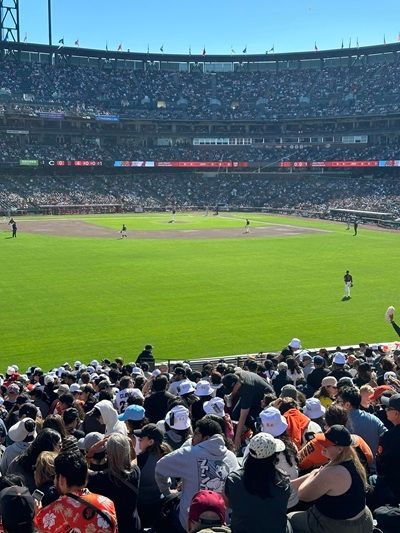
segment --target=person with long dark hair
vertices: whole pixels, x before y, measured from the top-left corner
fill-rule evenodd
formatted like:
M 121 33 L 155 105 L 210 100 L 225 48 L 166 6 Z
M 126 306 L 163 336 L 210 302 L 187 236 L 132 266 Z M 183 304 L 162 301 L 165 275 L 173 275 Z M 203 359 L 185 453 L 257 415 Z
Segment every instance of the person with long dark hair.
M 278 453 L 284 451 L 285 445 L 281 440 L 275 439 L 272 435 L 265 433 L 259 433 L 252 438 L 248 448 L 249 452 L 242 469 L 229 473 L 225 483 L 225 496 L 232 511 L 231 524 L 232 533 L 264 533 L 266 529 L 266 516 L 268 520 L 268 533 L 284 533 L 287 528 L 287 517 L 286 513 L 290 492 L 289 477 L 277 468 Z
M 24 453 L 14 459 L 10 464 L 7 473 L 10 474 L 16 474 L 23 478 L 25 486 L 32 492 L 36 489 L 36 485 L 34 477 L 34 469 L 39 455 L 44 451 L 52 451 L 59 452 L 61 448 L 61 442 L 62 442 L 60 434 L 52 429 L 47 428 L 42 430 Z

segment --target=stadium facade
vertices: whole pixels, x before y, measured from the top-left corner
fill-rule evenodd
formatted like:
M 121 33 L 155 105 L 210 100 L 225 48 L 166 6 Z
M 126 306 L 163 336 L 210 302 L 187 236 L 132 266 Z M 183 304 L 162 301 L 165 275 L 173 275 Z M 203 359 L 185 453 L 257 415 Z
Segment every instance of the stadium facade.
M 11 179 L 32 179 L 43 185 L 46 176 L 63 179 L 91 176 L 104 177 L 179 177 L 190 179 L 226 179 L 231 175 L 244 180 L 264 177 L 281 179 L 390 179 L 392 188 L 400 165 L 400 91 L 400 43 L 363 47 L 296 53 L 250 55 L 180 55 L 120 52 L 3 41 L 0 45 L 0 141 L 2 149 L 0 176 Z M 252 207 L 262 207 L 269 203 L 260 198 Z M 222 199 L 207 197 L 203 203 L 218 203 Z M 8 210 L 12 205 L 3 199 L 1 207 Z M 176 203 L 170 193 L 166 204 Z

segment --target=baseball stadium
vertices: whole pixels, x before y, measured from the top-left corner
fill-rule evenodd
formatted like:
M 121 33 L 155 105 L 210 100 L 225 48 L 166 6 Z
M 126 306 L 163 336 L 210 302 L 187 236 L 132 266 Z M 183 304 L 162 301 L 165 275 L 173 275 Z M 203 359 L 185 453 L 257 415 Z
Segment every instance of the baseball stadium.
M 354 2 L 239 2 L 167 3 L 157 0 L 139 5 L 129 0 L 86 2 L 75 0 L 0 0 L 0 531 L 10 533 L 394 533 L 400 531 L 400 341 L 398 274 L 400 253 L 400 34 L 391 39 L 400 7 L 394 0 Z

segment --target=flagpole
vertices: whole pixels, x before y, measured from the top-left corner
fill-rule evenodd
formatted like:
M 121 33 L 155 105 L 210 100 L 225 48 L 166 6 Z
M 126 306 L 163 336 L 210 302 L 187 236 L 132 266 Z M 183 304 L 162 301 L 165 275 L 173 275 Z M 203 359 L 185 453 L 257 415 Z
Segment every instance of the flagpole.
M 48 0 L 48 27 L 49 41 L 49 45 L 52 46 L 52 25 L 51 6 L 51 0 Z

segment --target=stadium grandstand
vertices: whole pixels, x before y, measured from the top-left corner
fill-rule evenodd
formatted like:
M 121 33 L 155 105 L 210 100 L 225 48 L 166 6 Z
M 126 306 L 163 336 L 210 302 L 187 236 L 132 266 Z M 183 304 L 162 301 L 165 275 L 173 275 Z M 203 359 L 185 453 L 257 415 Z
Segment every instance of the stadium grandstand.
M 0 44 L 0 209 L 3 213 L 49 212 L 49 206 L 58 204 L 66 207 L 56 212 L 79 212 L 79 205 L 91 205 L 90 210 L 127 210 L 154 208 L 162 209 L 172 205 L 183 208 L 223 205 L 229 208 L 304 210 L 325 217 L 337 215 L 339 209 L 387 212 L 394 221 L 400 214 L 398 185 L 400 110 L 399 84 L 400 72 L 400 43 L 314 52 L 233 56 L 148 54 L 84 49 L 6 41 Z

